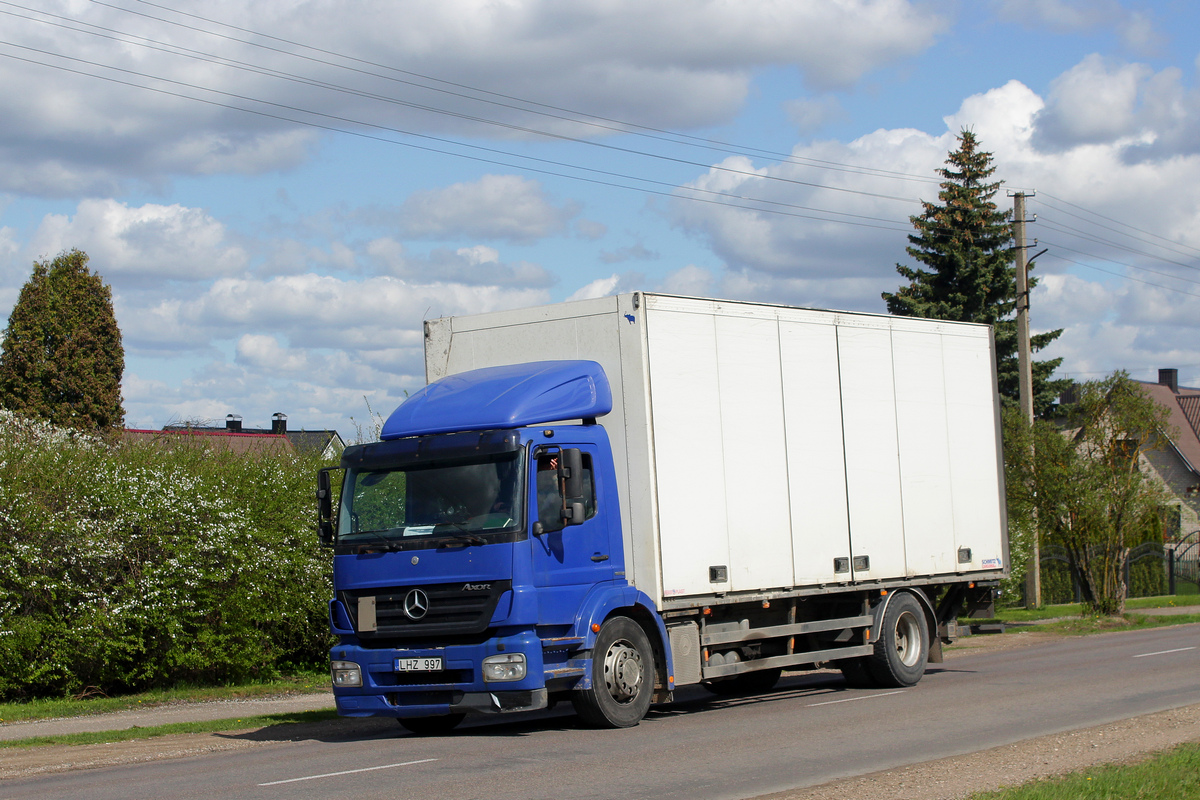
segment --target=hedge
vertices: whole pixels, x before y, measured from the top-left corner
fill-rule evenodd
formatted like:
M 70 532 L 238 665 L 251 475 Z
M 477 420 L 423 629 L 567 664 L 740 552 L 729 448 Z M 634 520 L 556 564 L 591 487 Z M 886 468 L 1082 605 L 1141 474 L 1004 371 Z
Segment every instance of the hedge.
M 240 454 L 204 445 L 202 437 L 173 437 L 156 442 L 128 442 L 72 433 L 0 412 L 0 697 L 4 700 L 95 691 L 110 693 L 183 684 L 215 684 L 272 678 L 294 669 L 320 667 L 330 642 L 325 605 L 331 592 L 329 557 L 317 545 L 312 516 L 317 458 L 285 454 Z

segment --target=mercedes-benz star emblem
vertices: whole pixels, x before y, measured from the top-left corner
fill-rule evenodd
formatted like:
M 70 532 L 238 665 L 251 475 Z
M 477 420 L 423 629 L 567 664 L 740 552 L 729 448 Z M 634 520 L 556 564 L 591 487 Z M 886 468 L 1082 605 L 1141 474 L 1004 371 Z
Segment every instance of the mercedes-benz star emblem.
M 421 589 L 412 589 L 405 597 L 403 603 L 403 610 L 406 616 L 414 621 L 422 619 L 427 614 L 429 607 L 429 599 L 427 594 Z

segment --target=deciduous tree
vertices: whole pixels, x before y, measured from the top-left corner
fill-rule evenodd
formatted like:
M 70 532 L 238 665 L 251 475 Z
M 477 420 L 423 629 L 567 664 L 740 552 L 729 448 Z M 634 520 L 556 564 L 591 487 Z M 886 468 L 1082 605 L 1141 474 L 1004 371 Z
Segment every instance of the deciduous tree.
M 1120 371 L 1103 380 L 1079 385 L 1075 402 L 1063 408 L 1062 427 L 1046 420 L 1036 420 L 1031 427 L 1012 414 L 1006 426 L 1006 459 L 1010 484 L 1010 511 L 1036 512 L 1042 544 L 1064 547 L 1072 573 L 1089 612 L 1108 615 L 1123 613 L 1127 590 L 1123 578 L 1130 549 L 1158 530 L 1165 497 L 1159 485 L 1143 470 L 1142 453 L 1162 446 L 1170 432 L 1167 411 Z
M 48 420 L 52 424 L 81 429 L 107 429 L 121 426 L 125 417 L 119 390 L 125 361 L 120 333 L 114 313 L 110 288 L 88 268 L 88 255 L 74 248 L 50 261 L 35 262 L 32 277 L 26 282 L 11 313 L 0 354 L 0 404 L 11 411 Z

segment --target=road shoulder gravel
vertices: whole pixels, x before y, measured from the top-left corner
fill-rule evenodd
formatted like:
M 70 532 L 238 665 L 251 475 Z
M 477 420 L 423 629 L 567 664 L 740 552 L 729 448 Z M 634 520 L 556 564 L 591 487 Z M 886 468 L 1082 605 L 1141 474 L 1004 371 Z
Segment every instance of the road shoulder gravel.
M 756 800 L 934 800 L 960 800 L 978 792 L 1017 786 L 1028 782 L 1062 775 L 1102 764 L 1135 762 L 1183 743 L 1200 742 L 1200 704 L 1135 717 L 1108 724 L 1040 737 L 977 752 L 920 763 L 816 786 L 762 796 Z

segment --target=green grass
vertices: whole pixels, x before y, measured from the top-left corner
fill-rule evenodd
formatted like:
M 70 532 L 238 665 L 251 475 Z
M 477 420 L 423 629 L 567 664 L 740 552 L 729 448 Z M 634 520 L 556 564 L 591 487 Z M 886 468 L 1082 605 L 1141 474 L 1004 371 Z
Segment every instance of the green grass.
M 1161 616 L 1134 614 L 1128 614 L 1123 617 L 1076 617 L 1038 624 L 1024 625 L 1017 629 L 1011 630 L 1052 632 L 1068 635 L 1083 635 L 1116 631 L 1137 630 L 1194 623 L 1200 622 L 1200 614 Z
M 1200 744 L 1187 744 L 1134 765 L 1108 765 L 1050 780 L 1037 781 L 1018 787 L 972 795 L 970 800 L 1194 800 L 1200 796 Z
M 97 744 L 146 739 L 176 734 L 188 734 L 260 728 L 288 724 L 321 722 L 338 719 L 337 711 L 331 709 L 311 711 L 252 716 L 195 722 L 173 723 L 148 727 L 133 727 L 128 729 L 33 737 L 13 740 L 0 740 L 0 748 L 27 748 L 40 746 Z
M 328 691 L 330 687 L 330 675 L 322 670 L 259 683 L 212 687 L 183 687 L 166 690 L 154 690 L 141 693 L 114 697 L 96 695 L 80 698 L 37 699 L 18 703 L 0 703 L 0 723 L 88 715 L 192 702 L 262 698 L 294 693 L 310 693 Z
M 1069 617 L 1083 617 L 1083 606 L 1079 602 L 1069 604 L 1049 605 L 1034 609 L 1014 608 L 1000 608 L 994 621 L 1002 621 L 1008 623 L 1027 623 Z M 1126 609 L 1147 609 L 1200 606 L 1200 597 L 1185 595 L 1130 598 L 1126 603 Z M 981 621 L 961 618 L 962 623 Z
M 1147 629 L 1200 622 L 1200 614 L 1164 615 L 1126 613 L 1125 617 L 1093 617 L 1084 615 L 1082 604 L 1073 603 L 1047 606 L 1035 609 L 1003 608 L 997 610 L 997 617 L 988 620 L 959 618 L 960 624 L 1004 622 L 1008 625 L 1006 633 L 1031 632 L 1049 632 L 1064 635 L 1084 635 L 1118 631 Z M 1126 610 L 1150 610 L 1162 608 L 1191 607 L 1200 606 L 1200 597 L 1179 595 L 1129 599 L 1126 604 Z

